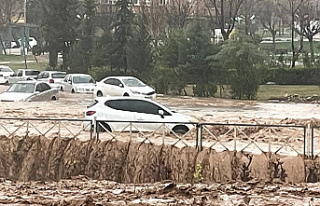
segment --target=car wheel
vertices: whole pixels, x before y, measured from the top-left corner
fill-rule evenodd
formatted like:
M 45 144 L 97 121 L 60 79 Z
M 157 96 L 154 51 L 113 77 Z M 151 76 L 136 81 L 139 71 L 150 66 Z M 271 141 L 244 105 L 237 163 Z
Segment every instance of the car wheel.
M 54 95 L 51 99 L 51 101 L 56 101 L 57 100 L 55 96 Z
M 184 134 L 188 132 L 189 130 L 189 128 L 185 126 L 181 125 L 175 127 L 171 130 L 175 133 L 178 134 Z
M 112 131 L 110 127 L 107 123 L 103 122 L 99 122 L 97 125 L 97 132 L 106 132 L 106 130 L 105 130 L 106 128 L 109 132 L 113 132 Z M 103 127 L 101 125 L 102 123 Z
M 71 93 L 75 93 L 75 90 L 73 89 L 72 88 Z
M 131 96 L 127 93 L 124 93 L 123 97 L 124 96 L 128 97 Z
M 104 94 L 100 91 L 98 91 L 97 94 L 98 97 L 102 97 L 103 95 Z
M 60 87 L 60 91 L 63 91 L 63 87 Z

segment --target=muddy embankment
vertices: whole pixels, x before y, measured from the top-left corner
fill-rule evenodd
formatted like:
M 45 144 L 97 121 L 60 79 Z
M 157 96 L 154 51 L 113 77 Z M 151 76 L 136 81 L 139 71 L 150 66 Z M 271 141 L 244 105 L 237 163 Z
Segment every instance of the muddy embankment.
M 97 140 L 83 141 L 72 139 L 52 138 L 38 137 L 16 137 L 12 138 L 0 137 L 0 178 L 21 181 L 57 181 L 79 175 L 84 175 L 94 179 L 101 179 L 115 181 L 121 183 L 149 183 L 167 180 L 183 183 L 205 182 L 212 182 L 224 183 L 236 181 L 285 182 L 290 183 L 313 182 L 318 181 L 320 175 L 318 171 L 320 161 L 316 160 L 309 162 L 304 161 L 302 157 L 283 157 L 267 154 L 255 155 L 229 151 L 218 152 L 208 149 L 198 152 L 195 148 L 189 147 L 179 148 L 166 145 L 161 146 L 144 143 L 113 141 L 103 141 Z

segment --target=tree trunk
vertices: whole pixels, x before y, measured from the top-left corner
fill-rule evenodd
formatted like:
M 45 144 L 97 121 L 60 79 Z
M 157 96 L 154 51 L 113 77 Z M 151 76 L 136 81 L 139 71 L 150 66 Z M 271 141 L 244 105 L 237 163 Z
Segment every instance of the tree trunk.
M 49 66 L 53 67 L 51 68 L 56 68 L 57 64 L 58 56 L 58 52 L 56 50 L 52 49 L 50 49 L 49 54 Z
M 273 53 L 275 56 L 276 52 L 276 45 L 275 40 L 276 36 L 276 32 L 272 31 L 274 32 L 271 32 L 272 36 L 272 47 Z
M 314 52 L 313 43 L 313 39 L 312 36 L 309 40 L 310 51 L 311 55 L 311 62 L 314 62 Z
M 295 53 L 294 40 L 294 17 L 295 13 L 293 11 L 293 7 L 292 5 L 291 22 L 291 41 L 292 57 L 292 61 L 291 68 L 294 68 L 295 66 L 295 60 L 296 62 L 295 55 L 296 57 Z

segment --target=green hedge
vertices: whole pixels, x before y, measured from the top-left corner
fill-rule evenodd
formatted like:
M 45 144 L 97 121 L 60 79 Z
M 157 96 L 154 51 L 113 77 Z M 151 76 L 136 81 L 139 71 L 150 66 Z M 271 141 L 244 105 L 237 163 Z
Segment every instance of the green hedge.
M 288 69 L 276 68 L 269 68 L 271 69 L 267 69 L 262 72 L 262 82 L 260 83 L 264 84 L 268 82 L 275 82 L 276 84 L 283 85 L 320 85 L 320 68 L 307 68 L 309 69 L 301 68 Z

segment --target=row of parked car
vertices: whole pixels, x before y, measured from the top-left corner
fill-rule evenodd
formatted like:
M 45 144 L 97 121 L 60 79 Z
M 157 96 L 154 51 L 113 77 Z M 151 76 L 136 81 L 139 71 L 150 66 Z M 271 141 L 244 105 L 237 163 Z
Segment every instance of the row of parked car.
M 185 123 L 176 123 L 179 122 L 190 122 L 192 118 L 178 113 L 152 100 L 156 95 L 155 90 L 138 79 L 131 76 L 116 76 L 106 77 L 97 83 L 89 74 L 69 74 L 59 71 L 40 71 L 29 69 L 19 69 L 14 73 L 9 67 L 0 65 L 0 83 L 12 85 L 4 93 L 0 94 L 0 98 L 1 102 L 31 101 L 39 101 L 58 100 L 60 91 L 75 93 L 93 93 L 96 97 L 91 105 L 88 106 L 85 112 L 85 118 L 92 120 L 110 120 L 100 122 L 97 127 L 97 131 L 121 131 L 126 130 L 122 121 L 126 121 L 141 122 L 138 128 L 133 128 L 133 130 L 148 131 L 156 131 L 162 123 L 173 122 L 166 125 L 166 128 L 176 133 L 187 133 L 193 125 Z M 145 123 L 147 122 L 155 122 L 153 123 Z

